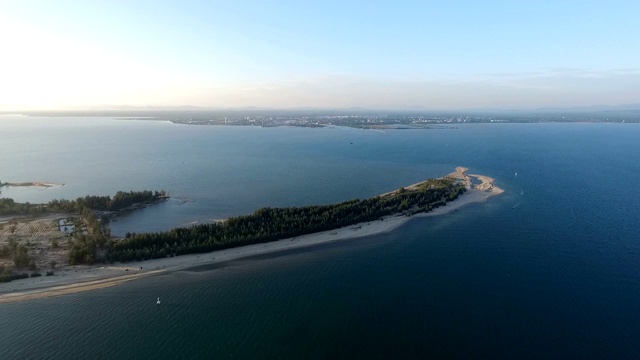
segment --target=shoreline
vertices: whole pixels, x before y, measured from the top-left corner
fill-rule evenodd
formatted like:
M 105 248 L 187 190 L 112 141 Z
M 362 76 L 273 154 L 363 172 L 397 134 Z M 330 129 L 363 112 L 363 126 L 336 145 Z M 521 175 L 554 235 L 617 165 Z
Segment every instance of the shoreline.
M 0 184 L 0 186 L 13 187 L 38 187 L 42 188 L 61 187 L 65 185 L 66 184 L 62 184 L 47 182 L 41 182 L 37 181 L 39 182 L 31 182 L 11 183 L 9 182 Z
M 352 239 L 390 232 L 415 218 L 423 218 L 443 215 L 457 210 L 469 204 L 482 202 L 505 191 L 495 185 L 495 180 L 484 175 L 467 174 L 468 168 L 458 167 L 456 171 L 446 176 L 462 182 L 467 187 L 467 191 L 454 200 L 427 213 L 421 213 L 411 216 L 407 216 L 400 214 L 384 217 L 382 221 L 373 221 L 356 224 L 341 228 L 270 242 L 239 247 L 199 254 L 192 254 L 149 260 L 101 266 L 99 265 L 66 266 L 55 271 L 55 275 L 16 280 L 0 286 L 0 304 L 63 295 L 113 286 L 126 282 L 150 276 L 184 270 L 198 266 L 215 264 L 248 257 L 286 250 L 302 248 L 327 243 Z M 472 183 L 472 177 L 482 182 L 477 185 Z M 418 183 L 404 188 L 412 188 L 422 183 Z

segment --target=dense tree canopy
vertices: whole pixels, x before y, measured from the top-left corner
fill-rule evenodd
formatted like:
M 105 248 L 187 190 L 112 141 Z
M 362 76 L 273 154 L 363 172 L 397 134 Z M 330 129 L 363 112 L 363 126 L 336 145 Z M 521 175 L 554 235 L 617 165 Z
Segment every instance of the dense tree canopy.
M 262 208 L 249 215 L 233 217 L 222 222 L 197 225 L 187 228 L 177 228 L 164 232 L 137 234 L 127 234 L 126 238 L 119 241 L 111 241 L 108 245 L 105 260 L 112 261 L 125 261 L 149 259 L 191 253 L 199 253 L 252 244 L 261 243 L 323 231 L 334 229 L 363 222 L 379 220 L 384 216 L 401 213 L 409 216 L 416 213 L 429 211 L 457 198 L 459 194 L 465 191 L 465 187 L 448 179 L 431 180 L 414 191 L 405 189 L 387 195 L 361 200 L 357 199 L 331 205 L 279 208 Z
M 339 228 L 363 222 L 382 220 L 382 217 L 395 214 L 411 215 L 422 212 L 427 212 L 457 198 L 465 190 L 464 186 L 451 179 L 430 179 L 418 187 L 403 188 L 391 193 L 363 200 L 357 199 L 329 205 L 259 209 L 252 214 L 230 218 L 225 221 L 153 233 L 131 234 L 120 240 L 110 239 L 110 231 L 96 216 L 95 211 L 119 211 L 137 204 L 153 202 L 166 197 L 165 191 L 118 192 L 114 197 L 104 196 L 87 196 L 72 200 L 53 200 L 46 204 L 35 205 L 15 203 L 12 199 L 0 199 L 0 214 L 27 214 L 47 212 L 82 213 L 82 223 L 78 223 L 70 245 L 69 258 L 70 264 L 86 263 L 91 264 L 97 261 L 126 261 L 150 259 L 192 253 L 199 253 L 271 241 Z M 25 262 L 20 253 L 14 251 L 20 264 Z
M 165 190 L 155 191 L 143 190 L 145 191 L 131 191 L 127 192 L 119 191 L 113 197 L 107 196 L 90 196 L 80 197 L 75 200 L 69 200 L 59 199 L 53 200 L 46 204 L 16 203 L 13 199 L 7 198 L 0 198 L 0 215 L 33 214 L 52 212 L 77 213 L 81 213 L 86 208 L 96 211 L 119 211 L 137 204 L 150 203 L 161 199 L 167 196 Z

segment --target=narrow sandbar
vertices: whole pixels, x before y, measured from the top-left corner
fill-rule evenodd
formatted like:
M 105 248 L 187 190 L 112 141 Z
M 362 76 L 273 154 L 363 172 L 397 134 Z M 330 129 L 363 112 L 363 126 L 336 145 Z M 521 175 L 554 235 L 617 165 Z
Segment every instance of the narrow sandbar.
M 43 187 L 41 188 L 59 187 L 64 186 L 64 184 L 60 184 L 49 182 L 45 182 L 37 181 L 35 182 L 29 182 L 9 183 L 5 183 L 1 184 L 2 186 L 15 187 Z

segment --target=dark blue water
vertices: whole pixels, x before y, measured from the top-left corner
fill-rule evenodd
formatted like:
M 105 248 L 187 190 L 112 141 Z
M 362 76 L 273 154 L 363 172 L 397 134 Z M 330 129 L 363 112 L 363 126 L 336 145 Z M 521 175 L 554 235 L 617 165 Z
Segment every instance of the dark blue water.
M 632 125 L 592 124 L 473 125 L 447 130 L 402 130 L 382 132 L 330 129 L 276 129 L 176 127 L 168 124 L 122 123 L 102 119 L 98 126 L 67 123 L 66 134 L 85 126 L 87 140 L 67 140 L 69 147 L 55 155 L 80 161 L 95 157 L 97 174 L 88 175 L 100 192 L 111 193 L 127 183 L 136 188 L 165 188 L 195 200 L 187 204 L 165 203 L 116 222 L 123 230 L 140 220 L 140 226 L 157 227 L 153 219 L 186 222 L 249 211 L 258 207 L 330 202 L 374 195 L 426 178 L 443 175 L 458 165 L 468 166 L 475 172 L 492 176 L 508 191 L 502 196 L 443 217 L 418 219 L 391 233 L 154 277 L 102 290 L 0 306 L 0 359 L 42 358 L 184 358 L 275 359 L 324 358 L 636 358 L 640 357 L 640 194 L 634 178 L 640 173 L 639 150 L 640 127 Z M 8 156 L 1 150 L 0 173 L 26 176 L 15 181 L 44 180 L 68 183 L 60 189 L 9 191 L 14 194 L 35 198 L 89 190 L 91 184 L 76 172 L 81 165 L 70 165 L 73 175 L 59 170 L 59 161 L 34 151 L 30 156 L 51 163 L 48 173 L 15 168 L 5 163 L 23 155 Z M 161 153 L 169 166 L 152 165 L 137 171 Z M 106 160 L 97 155 L 111 145 L 119 149 Z M 74 150 L 83 142 L 87 150 L 80 156 Z M 155 305 L 157 295 L 164 299 L 160 308 Z M 183 160 L 188 164 L 176 172 Z

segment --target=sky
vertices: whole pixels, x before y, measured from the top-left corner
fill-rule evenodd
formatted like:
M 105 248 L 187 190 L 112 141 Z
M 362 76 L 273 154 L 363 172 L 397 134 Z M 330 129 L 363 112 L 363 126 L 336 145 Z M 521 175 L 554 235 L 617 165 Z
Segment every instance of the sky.
M 345 1 L 295 1 L 93 0 L 0 0 L 0 111 L 91 108 L 109 105 L 150 106 L 250 107 L 379 108 L 468 109 L 503 109 L 633 104 L 640 103 L 640 1 L 513 1 Z

